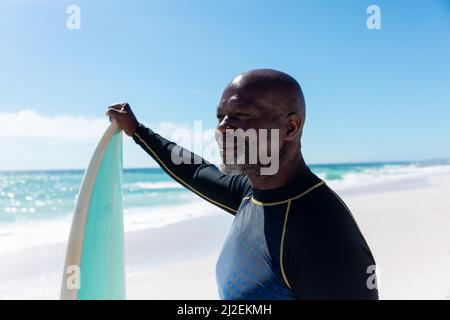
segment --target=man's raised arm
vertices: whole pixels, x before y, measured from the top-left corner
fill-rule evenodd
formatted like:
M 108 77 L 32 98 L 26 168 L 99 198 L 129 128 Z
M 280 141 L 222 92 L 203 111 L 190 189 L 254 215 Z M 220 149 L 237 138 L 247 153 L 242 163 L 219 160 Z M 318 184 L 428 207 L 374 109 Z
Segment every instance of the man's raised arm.
M 109 106 L 107 114 L 112 118 L 117 120 L 119 127 L 147 152 L 161 167 L 165 172 L 182 185 L 204 199 L 224 210 L 232 214 L 235 214 L 243 197 L 250 192 L 250 187 L 246 175 L 230 176 L 226 175 L 219 171 L 217 167 L 202 158 L 198 161 L 194 161 L 194 157 L 200 157 L 196 155 L 161 136 L 137 121 L 130 107 L 127 103 L 122 103 Z M 189 156 L 190 161 L 185 161 L 176 165 L 172 159 L 173 150 L 178 155 Z

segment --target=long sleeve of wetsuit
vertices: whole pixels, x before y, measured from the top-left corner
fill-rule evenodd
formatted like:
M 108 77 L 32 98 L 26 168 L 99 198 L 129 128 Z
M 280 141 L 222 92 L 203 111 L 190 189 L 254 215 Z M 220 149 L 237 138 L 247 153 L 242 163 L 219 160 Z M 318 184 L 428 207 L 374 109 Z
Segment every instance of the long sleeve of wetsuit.
M 234 215 L 239 207 L 243 197 L 250 193 L 250 185 L 246 176 L 244 175 L 231 176 L 223 174 L 216 166 L 154 132 L 142 124 L 139 124 L 133 136 L 133 140 L 143 148 L 161 167 L 165 172 L 182 185 L 202 198 L 222 209 Z M 173 151 L 179 156 L 188 159 L 179 164 L 174 163 L 172 156 Z M 194 161 L 194 157 L 198 157 L 199 161 Z

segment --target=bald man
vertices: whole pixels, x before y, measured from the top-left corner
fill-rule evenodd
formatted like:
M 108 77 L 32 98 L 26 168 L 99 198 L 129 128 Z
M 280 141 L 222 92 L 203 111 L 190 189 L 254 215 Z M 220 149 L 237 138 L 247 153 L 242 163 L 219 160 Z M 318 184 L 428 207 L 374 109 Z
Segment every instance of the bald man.
M 286 73 L 269 69 L 257 69 L 240 74 L 225 88 L 217 109 L 217 135 L 223 163 L 218 167 L 205 160 L 193 161 L 196 156 L 167 140 L 137 121 L 129 105 L 125 103 L 109 107 L 108 115 L 118 121 L 120 127 L 155 160 L 159 163 L 163 170 L 181 184 L 205 200 L 234 215 L 234 220 L 217 262 L 216 273 L 219 294 L 222 299 L 378 299 L 375 277 L 375 260 L 350 211 L 340 198 L 318 177 L 306 165 L 301 152 L 301 138 L 305 120 L 305 103 L 301 87 L 295 79 Z M 173 164 L 171 153 L 180 149 L 191 157 L 191 163 Z M 245 136 L 242 143 L 234 145 L 233 132 L 246 132 L 256 130 L 256 143 Z M 263 161 L 261 150 L 278 156 L 269 163 Z M 276 161 L 276 171 L 267 175 L 262 172 Z M 256 161 L 249 162 L 253 151 Z M 252 143 L 258 147 L 252 151 L 249 147 Z M 267 134 L 263 135 L 261 129 L 267 129 Z

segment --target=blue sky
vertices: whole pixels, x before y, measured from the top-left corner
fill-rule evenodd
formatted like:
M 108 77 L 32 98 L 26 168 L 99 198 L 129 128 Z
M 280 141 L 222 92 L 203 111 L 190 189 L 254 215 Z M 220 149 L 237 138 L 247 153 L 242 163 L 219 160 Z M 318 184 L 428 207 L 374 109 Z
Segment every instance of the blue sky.
M 8 151 L 0 157 L 0 169 L 67 168 L 84 168 L 104 126 L 104 109 L 109 103 L 125 100 L 131 104 L 140 121 L 159 128 L 163 122 L 191 126 L 195 120 L 202 120 L 205 128 L 215 127 L 215 109 L 224 86 L 239 72 L 260 67 L 280 69 L 293 75 L 302 85 L 307 100 L 307 118 L 303 142 L 304 155 L 308 163 L 416 160 L 450 158 L 450 9 L 450 0 L 389 1 L 366 0 L 242 1 L 233 0 L 183 1 L 48 1 L 1 0 L 0 8 L 0 121 L 9 121 L 10 127 L 0 129 L 0 148 Z M 125 166 L 144 167 L 152 164 L 138 147 L 127 141 L 125 148 Z M 367 7 L 376 3 L 381 9 L 382 30 L 370 30 L 366 27 Z M 81 8 L 81 30 L 66 29 L 67 8 L 72 3 Z M 20 133 L 20 126 L 29 127 L 30 137 Z M 23 110 L 32 110 L 32 115 L 24 120 Z M 38 118 L 41 126 L 26 125 Z M 78 134 L 84 130 L 84 139 L 75 139 Z M 67 131 L 61 138 L 57 128 Z

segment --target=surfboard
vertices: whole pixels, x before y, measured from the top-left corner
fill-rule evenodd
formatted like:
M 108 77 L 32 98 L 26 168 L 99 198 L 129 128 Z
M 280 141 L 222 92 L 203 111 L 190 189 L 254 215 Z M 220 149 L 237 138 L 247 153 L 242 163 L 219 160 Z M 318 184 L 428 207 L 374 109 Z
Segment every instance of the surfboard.
M 82 181 L 73 218 L 66 254 L 61 290 L 61 299 L 70 300 L 108 300 L 125 299 L 126 295 L 125 284 L 124 239 L 122 188 L 123 180 L 122 135 L 114 119 L 101 138 L 91 159 Z

